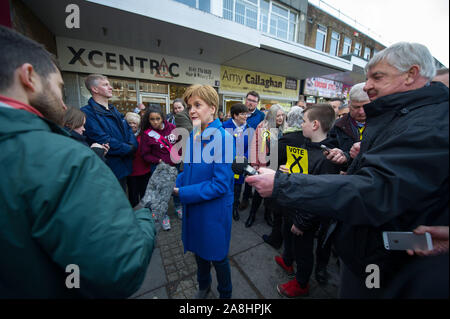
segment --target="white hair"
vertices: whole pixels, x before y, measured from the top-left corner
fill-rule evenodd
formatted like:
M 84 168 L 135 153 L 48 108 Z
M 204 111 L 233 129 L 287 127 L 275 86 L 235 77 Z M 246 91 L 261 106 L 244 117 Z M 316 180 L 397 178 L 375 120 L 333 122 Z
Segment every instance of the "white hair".
M 301 124 L 304 122 L 303 117 L 303 108 L 302 108 L 298 106 L 293 106 L 288 113 L 286 118 L 286 122 L 288 127 L 292 127 L 301 128 Z
M 397 69 L 402 72 L 406 72 L 414 65 L 418 65 L 420 69 L 420 75 L 427 78 L 431 81 L 434 77 L 436 73 L 436 69 L 433 57 L 427 47 L 421 44 L 417 43 L 399 42 L 377 53 L 368 63 L 365 67 L 366 73 L 372 67 L 384 60 Z
M 355 84 L 351 89 L 349 93 L 349 99 L 350 101 L 359 102 L 368 101 L 369 99 L 368 95 L 367 94 L 363 89 L 365 85 L 365 81 L 361 83 Z

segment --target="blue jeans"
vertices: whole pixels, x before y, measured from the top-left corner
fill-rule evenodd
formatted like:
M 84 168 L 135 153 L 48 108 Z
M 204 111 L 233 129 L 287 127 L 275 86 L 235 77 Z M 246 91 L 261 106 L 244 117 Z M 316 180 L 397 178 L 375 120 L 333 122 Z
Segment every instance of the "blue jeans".
M 204 290 L 208 288 L 211 284 L 211 274 L 210 272 L 211 262 L 214 266 L 216 271 L 218 284 L 217 290 L 218 290 L 220 299 L 230 299 L 232 294 L 232 290 L 231 273 L 228 257 L 226 257 L 221 261 L 207 261 L 196 255 L 195 254 L 197 265 L 197 278 L 199 285 L 199 290 Z

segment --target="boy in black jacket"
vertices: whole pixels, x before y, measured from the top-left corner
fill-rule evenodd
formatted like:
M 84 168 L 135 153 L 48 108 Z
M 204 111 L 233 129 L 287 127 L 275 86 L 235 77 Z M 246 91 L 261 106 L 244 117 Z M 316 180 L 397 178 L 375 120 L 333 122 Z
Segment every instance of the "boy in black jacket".
M 297 264 L 296 278 L 284 284 L 278 284 L 277 289 L 280 294 L 289 298 L 296 298 L 308 295 L 309 291 L 309 280 L 312 273 L 314 261 L 313 247 L 314 241 L 314 234 L 321 224 L 326 225 L 327 221 L 308 213 L 300 208 L 283 215 L 283 238 L 285 243 L 283 256 L 276 256 L 275 261 L 290 275 L 294 275 L 293 264 L 294 259 Z M 341 168 L 325 158 L 321 145 L 330 146 L 327 140 L 327 134 L 335 121 L 335 112 L 329 104 L 317 104 L 305 109 L 303 117 L 304 121 L 302 125 L 303 134 L 306 139 L 302 147 L 286 146 L 287 161 L 285 165 L 280 166 L 280 170 L 286 173 L 298 173 L 318 175 L 323 174 L 338 174 Z M 318 200 L 320 200 L 320 194 L 317 194 Z

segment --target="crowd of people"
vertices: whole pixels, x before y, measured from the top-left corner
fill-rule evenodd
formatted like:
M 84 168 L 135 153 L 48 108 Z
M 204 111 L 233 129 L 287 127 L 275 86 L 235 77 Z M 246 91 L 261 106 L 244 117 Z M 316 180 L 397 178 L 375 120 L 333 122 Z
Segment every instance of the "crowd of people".
M 215 267 L 220 298 L 231 298 L 233 290 L 228 256 L 233 220 L 238 221 L 243 210 L 250 208 L 244 227 L 251 228 L 263 202 L 264 220 L 271 228 L 271 233 L 262 236 L 265 243 L 277 249 L 283 246 L 283 253 L 273 259 L 292 279 L 275 287 L 279 294 L 290 299 L 308 295 L 312 272 L 319 284 L 328 284 L 327 265 L 332 251 L 340 258 L 340 298 L 448 298 L 448 70 L 436 72 L 432 56 L 426 47 L 412 43 L 398 43 L 377 53 L 366 66 L 367 81 L 351 87 L 348 102 L 335 98 L 326 103 L 307 105 L 302 99 L 287 112 L 282 105 L 275 104 L 264 110 L 258 109 L 260 95 L 254 91 L 247 92 L 244 103 L 235 103 L 226 116 L 220 108 L 218 92 L 209 85 L 191 85 L 173 104 L 169 115 L 159 104 L 140 105 L 123 116 L 111 102 L 112 88 L 106 76 L 91 73 L 84 83 L 92 96 L 86 106 L 65 106 L 62 95 L 63 81 L 55 60 L 41 45 L 7 28 L 0 27 L 0 136 L 2 171 L 0 198 L 2 230 L 0 242 L 5 259 L 0 265 L 0 296 L 8 298 L 127 298 L 141 286 L 152 255 L 159 222 L 165 231 L 171 230 L 167 207 L 157 212 L 148 195 L 152 185 L 159 185 L 172 197 L 176 216 L 182 220 L 183 249 L 194 253 L 197 266 L 198 298 L 206 298 L 211 289 L 211 265 Z M 413 249 L 406 251 L 385 250 L 382 234 L 385 230 L 432 234 L 433 250 Z M 366 265 L 381 267 L 382 289 L 369 289 L 366 285 Z M 81 270 L 80 289 L 67 289 L 65 268 L 76 264 Z M 250 177 L 232 171 L 232 161 L 243 157 L 259 174 Z M 155 181 L 163 166 L 168 167 L 177 175 L 172 184 Z

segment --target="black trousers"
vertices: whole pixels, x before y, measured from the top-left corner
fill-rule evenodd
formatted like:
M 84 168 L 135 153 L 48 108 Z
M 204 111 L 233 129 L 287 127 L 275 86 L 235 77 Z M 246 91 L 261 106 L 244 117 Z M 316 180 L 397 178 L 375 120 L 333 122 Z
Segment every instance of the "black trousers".
M 314 262 L 314 235 L 317 228 L 312 229 L 304 232 L 303 235 L 296 235 L 291 232 L 291 228 L 293 224 L 291 218 L 285 215 L 283 217 L 283 233 L 284 245 L 283 258 L 286 265 L 290 266 L 295 259 L 297 266 L 296 275 L 296 279 L 302 288 L 306 288 L 312 273 Z
M 245 182 L 243 197 L 243 200 L 248 200 L 251 196 L 252 198 L 252 187 L 250 185 Z
M 139 203 L 140 199 L 144 196 L 149 179 L 150 179 L 151 173 L 146 173 L 148 174 L 137 176 L 128 176 L 127 178 L 127 182 L 129 198 L 130 203 L 132 207 L 134 207 Z
M 327 267 L 330 258 L 332 245 L 334 236 L 333 237 L 334 233 L 330 235 L 330 236 L 324 244 L 324 240 L 325 241 L 330 222 L 328 221 L 323 221 L 320 225 L 318 232 L 317 244 L 316 251 L 316 269 L 322 269 Z
M 238 207 L 240 203 L 240 194 L 242 189 L 242 185 L 244 184 L 239 184 L 235 183 L 234 186 L 234 206 L 232 207 Z

